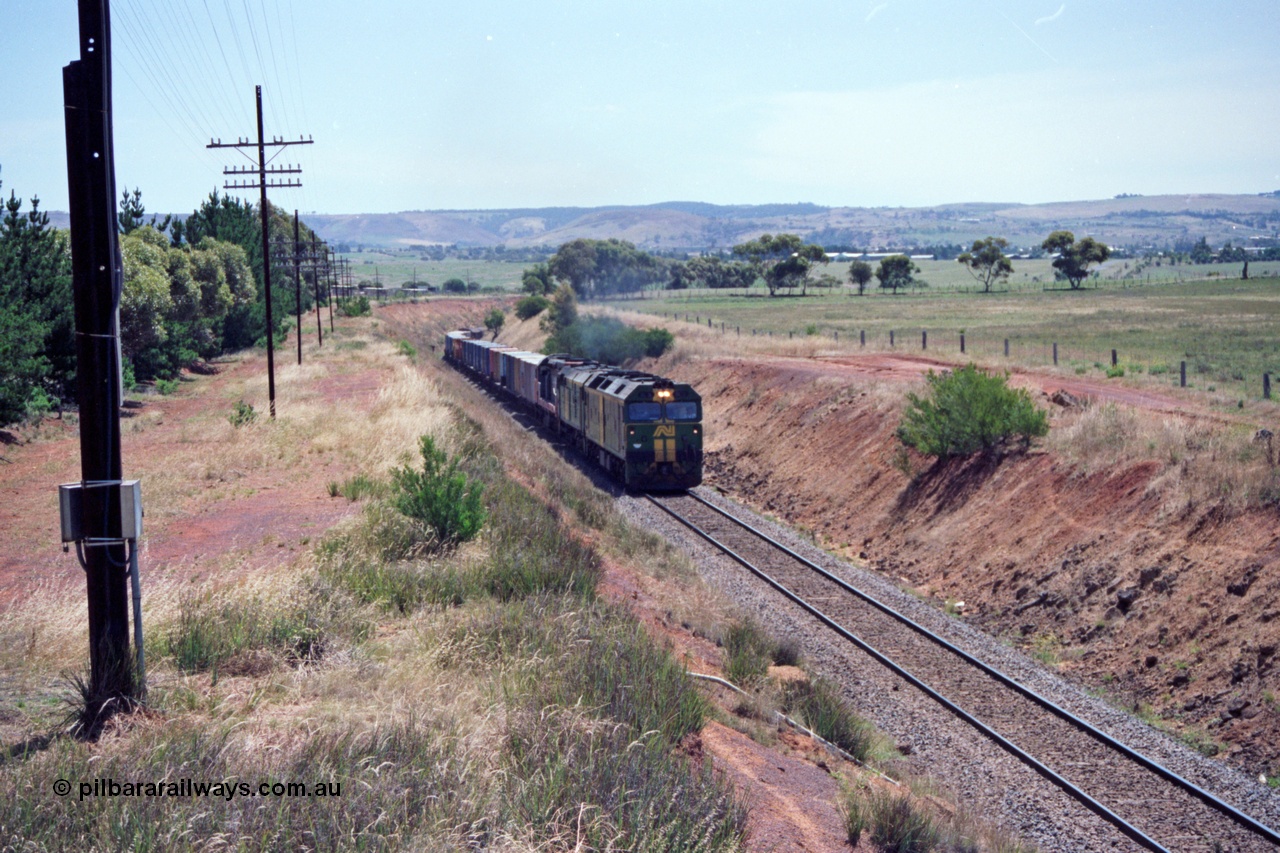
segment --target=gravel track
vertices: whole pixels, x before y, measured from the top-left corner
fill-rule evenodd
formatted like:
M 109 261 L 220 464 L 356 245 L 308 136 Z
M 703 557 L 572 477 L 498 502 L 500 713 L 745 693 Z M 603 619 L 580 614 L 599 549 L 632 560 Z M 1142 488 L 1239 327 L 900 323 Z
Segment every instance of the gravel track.
M 689 553 L 710 583 L 732 597 L 777 636 L 798 640 L 813 668 L 840 684 L 853 706 L 902 744 L 910 744 L 914 770 L 932 775 L 952 790 L 962 807 L 996 820 L 1046 850 L 1065 851 L 1140 849 L 1136 844 L 920 692 L 822 625 L 819 621 L 641 497 L 622 496 L 618 505 L 631 520 L 662 534 Z M 811 601 L 830 616 L 1172 850 L 1277 850 L 1206 805 L 1129 761 L 963 661 L 768 546 L 690 499 L 682 498 L 678 511 L 692 516 L 705 529 Z M 883 578 L 841 562 L 794 535 L 704 488 L 697 495 L 726 509 L 830 571 L 1138 751 L 1270 826 L 1280 826 L 1280 796 L 1228 767 L 1200 756 L 1162 733 L 1092 697 L 999 642 L 907 594 Z

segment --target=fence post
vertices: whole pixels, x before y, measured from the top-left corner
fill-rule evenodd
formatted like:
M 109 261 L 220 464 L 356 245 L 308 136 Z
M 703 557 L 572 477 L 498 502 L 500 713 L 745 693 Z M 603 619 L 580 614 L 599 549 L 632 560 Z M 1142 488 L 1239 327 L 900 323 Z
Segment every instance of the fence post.
M 834 332 L 834 338 L 835 342 L 839 342 L 839 334 L 838 330 Z
M 965 334 L 962 332 L 959 337 L 960 343 L 960 351 L 963 355 L 966 351 Z
M 1263 373 L 1263 395 L 1264 399 L 1271 399 L 1271 388 L 1270 373 Z
M 740 337 L 740 326 L 735 326 L 736 335 Z
M 865 339 L 866 335 L 865 330 L 860 330 L 860 346 L 865 348 Z
M 1009 356 L 1009 339 L 1005 338 L 1003 342 L 1004 356 L 1007 357 Z
M 922 330 L 922 350 L 927 350 L 927 330 Z
M 892 329 L 890 332 L 890 346 L 893 347 L 895 342 L 895 333 Z
M 792 339 L 793 337 L 793 332 L 789 330 L 788 335 L 789 339 Z
M 1185 388 L 1186 386 L 1186 364 L 1185 360 L 1180 362 L 1180 387 Z
M 1058 345 L 1055 341 L 1052 346 L 1053 358 L 1053 362 L 1054 366 L 1058 366 Z
M 1116 368 L 1117 364 L 1117 353 L 1116 349 L 1111 349 L 1111 366 Z

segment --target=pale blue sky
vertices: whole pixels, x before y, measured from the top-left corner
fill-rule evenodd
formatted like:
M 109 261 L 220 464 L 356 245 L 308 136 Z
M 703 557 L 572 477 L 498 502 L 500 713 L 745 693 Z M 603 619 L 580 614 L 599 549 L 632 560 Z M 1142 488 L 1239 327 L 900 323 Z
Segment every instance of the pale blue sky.
M 253 84 L 265 87 L 268 135 L 311 134 L 317 144 L 281 155 L 304 166 L 304 188 L 273 193 L 281 206 L 335 213 L 430 209 L 640 204 L 682 199 L 720 203 L 813 202 L 826 205 L 909 206 L 968 201 L 1035 202 L 1109 197 L 1118 193 L 1251 193 L 1280 189 L 1280 18 L 1273 0 L 1223 3 L 1103 0 L 798 0 L 788 3 L 687 0 L 434 3 L 412 0 L 113 0 L 117 183 L 142 188 L 148 210 L 189 211 L 217 185 L 235 153 L 205 151 L 210 135 L 226 140 L 253 133 Z M 23 196 L 38 194 L 48 209 L 67 207 L 60 68 L 76 57 L 75 0 L 0 0 L 0 181 Z

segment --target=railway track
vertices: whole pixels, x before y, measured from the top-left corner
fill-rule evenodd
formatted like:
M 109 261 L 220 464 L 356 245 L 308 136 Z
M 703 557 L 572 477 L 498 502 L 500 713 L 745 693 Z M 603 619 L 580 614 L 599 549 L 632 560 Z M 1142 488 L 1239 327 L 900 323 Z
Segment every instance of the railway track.
M 1121 742 L 856 587 L 796 553 L 743 520 L 691 493 L 648 498 L 652 503 L 813 616 L 844 641 L 854 645 L 937 702 L 1103 820 L 1140 849 L 1159 851 L 1280 851 L 1280 833 Z

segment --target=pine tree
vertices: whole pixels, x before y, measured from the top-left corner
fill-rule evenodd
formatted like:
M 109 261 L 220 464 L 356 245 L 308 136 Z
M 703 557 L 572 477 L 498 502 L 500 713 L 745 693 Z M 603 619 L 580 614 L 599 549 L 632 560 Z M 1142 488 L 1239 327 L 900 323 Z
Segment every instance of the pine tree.
M 29 409 L 53 405 L 73 394 L 75 359 L 69 249 L 65 237 L 50 226 L 47 214 L 39 211 L 39 198 L 32 197 L 30 211 L 22 213 L 23 200 L 11 192 L 0 227 L 0 423 L 8 423 L 23 417 Z

